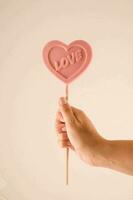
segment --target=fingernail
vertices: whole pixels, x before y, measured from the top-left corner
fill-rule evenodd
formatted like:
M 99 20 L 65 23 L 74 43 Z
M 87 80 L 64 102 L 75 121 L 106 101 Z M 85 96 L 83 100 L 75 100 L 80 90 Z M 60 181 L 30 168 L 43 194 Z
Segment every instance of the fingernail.
M 67 103 L 66 98 L 62 97 L 61 96 L 59 103 L 61 106 L 62 106 Z

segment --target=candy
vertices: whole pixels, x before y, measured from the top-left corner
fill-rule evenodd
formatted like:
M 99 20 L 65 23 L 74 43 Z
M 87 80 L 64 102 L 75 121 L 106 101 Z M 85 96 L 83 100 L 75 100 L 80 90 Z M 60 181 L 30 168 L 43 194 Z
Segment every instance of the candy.
M 92 57 L 92 51 L 90 45 L 84 41 L 80 40 L 77 40 L 68 45 L 66 45 L 63 43 L 59 41 L 52 41 L 48 43 L 47 44 L 43 49 L 43 59 L 46 65 L 49 69 L 55 76 L 61 80 L 66 83 L 69 83 L 79 76 L 89 65 Z

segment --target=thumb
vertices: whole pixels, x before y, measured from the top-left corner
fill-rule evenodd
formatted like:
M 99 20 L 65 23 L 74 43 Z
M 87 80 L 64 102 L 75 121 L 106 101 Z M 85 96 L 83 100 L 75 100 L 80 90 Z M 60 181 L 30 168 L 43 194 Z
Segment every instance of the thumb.
M 67 98 L 61 97 L 59 100 L 59 108 L 65 122 L 65 123 L 69 125 L 70 124 L 74 123 L 75 119 L 71 106 L 69 105 L 66 99 Z

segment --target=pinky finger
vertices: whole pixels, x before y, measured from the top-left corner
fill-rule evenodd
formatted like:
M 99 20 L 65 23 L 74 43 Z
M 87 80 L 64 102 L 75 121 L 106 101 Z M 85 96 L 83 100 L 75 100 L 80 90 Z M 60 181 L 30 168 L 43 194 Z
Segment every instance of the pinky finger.
M 58 145 L 62 148 L 67 148 L 68 147 L 67 142 L 68 141 L 58 140 Z

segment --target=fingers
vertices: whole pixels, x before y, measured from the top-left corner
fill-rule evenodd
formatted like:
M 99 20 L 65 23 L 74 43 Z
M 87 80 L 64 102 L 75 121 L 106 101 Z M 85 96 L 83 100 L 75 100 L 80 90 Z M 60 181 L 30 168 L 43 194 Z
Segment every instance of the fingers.
M 66 130 L 65 123 L 63 122 L 61 113 L 58 111 L 56 115 L 56 121 L 55 125 L 56 131 L 60 146 L 61 146 L 61 142 L 63 147 L 65 145 L 67 145 L 67 141 L 69 141 L 69 139 L 68 139 Z
M 65 142 L 67 141 L 62 141 L 58 140 L 58 145 L 62 148 L 69 148 L 74 151 L 75 149 L 74 148 L 69 141 Z
M 57 121 L 56 126 L 56 132 L 59 139 L 63 140 L 64 139 L 68 139 L 67 133 L 66 130 L 65 124 L 63 124 L 59 122 L 59 124 Z
M 85 119 L 86 117 L 85 113 L 81 110 L 73 106 L 71 106 L 69 105 L 64 97 L 61 97 L 59 101 L 59 107 L 62 120 L 63 121 L 65 121 L 68 125 L 71 124 L 72 124 L 77 121 L 80 122 L 84 121 L 84 117 Z
M 58 140 L 58 145 L 62 148 L 64 148 L 71 147 L 71 145 L 69 141 L 62 140 Z
M 72 143 L 70 143 L 69 136 L 71 139 L 71 141 L 75 140 L 76 132 L 71 130 L 77 130 L 77 126 L 78 122 L 80 123 L 83 119 L 85 114 L 84 113 L 83 111 L 69 105 L 65 98 L 63 97 L 62 96 L 59 100 L 59 109 L 57 113 L 56 120 L 56 129 L 58 140 L 59 146 L 64 147 L 68 147 L 68 146 L 74 149 Z M 73 132 L 73 136 L 70 134 Z M 69 130 L 68 132 L 66 131 Z
M 62 117 L 62 114 L 58 111 L 56 115 L 55 128 L 57 133 L 59 133 L 66 130 L 64 130 L 65 124 L 65 123 Z
M 56 115 L 56 119 L 60 121 L 60 122 L 64 122 L 64 120 L 62 114 L 58 108 L 58 110 Z
M 59 108 L 65 122 L 65 123 L 69 125 L 70 124 L 74 123 L 75 119 L 71 106 L 67 103 L 66 98 L 62 97 L 61 97 L 59 101 Z
M 62 115 L 60 111 L 58 111 L 56 115 L 56 119 L 55 126 L 58 140 L 58 144 L 61 148 L 65 148 L 68 147 L 72 149 L 73 150 L 74 150 L 73 146 L 71 144 L 67 135 L 67 132 L 64 120 L 63 119 Z

